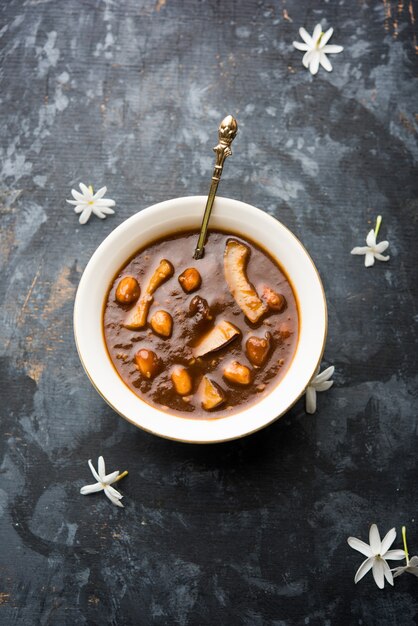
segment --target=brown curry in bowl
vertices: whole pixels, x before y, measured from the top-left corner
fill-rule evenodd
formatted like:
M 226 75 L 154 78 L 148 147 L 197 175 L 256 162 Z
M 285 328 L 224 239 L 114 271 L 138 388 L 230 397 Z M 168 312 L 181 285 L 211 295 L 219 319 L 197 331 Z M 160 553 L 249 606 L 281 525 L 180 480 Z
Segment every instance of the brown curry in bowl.
M 296 298 L 285 272 L 269 254 L 253 242 L 241 236 L 214 230 L 209 233 L 204 258 L 196 261 L 192 258 L 197 231 L 179 232 L 155 241 L 134 255 L 118 273 L 110 286 L 104 306 L 104 337 L 109 355 L 119 375 L 134 393 L 152 406 L 183 417 L 202 418 L 217 418 L 229 415 L 257 402 L 280 382 L 288 368 L 296 351 L 299 323 Z

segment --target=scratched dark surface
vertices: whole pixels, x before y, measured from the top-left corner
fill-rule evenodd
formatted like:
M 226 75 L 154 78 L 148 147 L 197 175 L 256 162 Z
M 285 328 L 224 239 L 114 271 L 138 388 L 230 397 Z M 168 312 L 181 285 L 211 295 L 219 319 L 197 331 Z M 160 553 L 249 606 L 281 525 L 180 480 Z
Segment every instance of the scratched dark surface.
M 363 558 L 346 545 L 349 534 L 366 539 L 370 523 L 377 522 L 383 532 L 396 525 L 400 547 L 400 526 L 407 524 L 411 554 L 418 553 L 417 466 L 417 243 L 418 178 L 417 4 L 407 1 L 343 0 L 339 2 L 143 0 L 8 0 L 0 5 L 1 87 L 0 204 L 1 228 L 1 340 L 0 623 L 6 625 L 224 625 L 273 626 L 348 624 L 417 624 L 418 581 L 408 574 L 379 591 L 370 574 L 355 587 L 352 577 Z M 329 335 L 323 363 L 336 365 L 334 388 L 318 397 L 318 414 L 306 416 L 303 401 L 267 430 L 241 441 L 209 447 L 172 443 L 139 431 L 114 413 L 96 393 L 81 368 L 73 341 L 72 308 L 79 277 L 96 247 L 121 221 L 156 201 L 207 192 L 217 125 L 226 113 L 235 114 L 241 126 L 219 192 L 253 204 L 280 218 L 306 245 L 322 274 L 329 305 Z M 335 71 L 311 77 L 301 64 L 302 55 L 291 47 L 301 24 L 311 31 L 318 20 L 336 29 L 331 43 L 344 45 L 344 53 L 330 57 Z M 116 200 L 116 214 L 102 222 L 95 217 L 83 228 L 65 200 L 80 181 L 108 187 L 108 196 Z M 78 489 L 92 480 L 86 460 L 103 454 L 110 469 L 130 470 L 121 485 L 126 509 L 114 508 L 102 494 L 82 497 Z M 380 238 L 389 240 L 391 260 L 368 269 L 349 250 L 363 242 L 378 213 L 384 215 Z

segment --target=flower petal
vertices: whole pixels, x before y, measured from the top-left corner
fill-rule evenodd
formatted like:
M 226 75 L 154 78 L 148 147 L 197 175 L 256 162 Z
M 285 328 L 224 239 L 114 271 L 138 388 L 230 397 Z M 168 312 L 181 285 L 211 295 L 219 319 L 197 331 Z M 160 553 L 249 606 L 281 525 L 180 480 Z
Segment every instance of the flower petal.
M 389 242 L 387 241 L 382 241 L 380 242 L 374 246 L 374 252 L 381 253 L 385 251 L 389 246 Z
M 363 247 L 356 247 L 352 249 L 351 254 L 356 255 L 363 255 L 370 251 L 370 248 L 366 246 L 361 246 Z
M 92 210 L 90 206 L 86 206 L 80 216 L 79 221 L 80 224 L 85 224 L 90 218 Z
M 76 190 L 72 189 L 71 192 L 72 195 L 74 199 L 79 201 L 82 203 L 86 203 L 87 201 L 86 197 L 82 194 Z
M 93 200 L 97 200 L 103 197 L 107 190 L 107 187 L 105 186 L 101 188 L 93 195 Z
M 380 552 L 381 556 L 385 556 L 391 546 L 396 538 L 396 532 L 395 528 L 391 528 L 388 532 L 383 539 L 381 543 Z
M 315 383 L 315 389 L 317 392 L 321 392 L 326 391 L 330 389 L 334 383 L 334 381 L 324 381 L 320 383 Z
M 80 490 L 81 495 L 85 495 L 103 490 L 103 485 L 99 482 L 97 482 L 97 483 L 89 485 L 83 486 Z
M 78 200 L 66 200 L 66 202 L 72 205 L 79 205 L 80 203 L 80 201 Z
M 103 213 L 101 209 L 96 207 L 92 207 L 94 208 L 92 209 L 94 214 L 101 219 L 105 219 L 106 216 L 105 213 Z
M 318 375 L 316 377 L 314 380 L 315 383 L 321 383 L 331 378 L 334 373 L 335 369 L 335 367 L 334 366 L 330 366 Z
M 371 229 L 368 234 L 366 238 L 366 242 L 369 247 L 371 248 L 375 246 L 376 244 L 376 240 L 375 233 L 374 229 Z
M 309 69 L 312 75 L 316 75 L 318 71 L 319 68 L 320 54 L 318 51 L 316 51 L 312 53 L 312 57 L 310 62 Z
M 121 493 L 111 486 L 109 484 L 106 488 L 112 496 L 118 499 L 122 499 L 123 497 Z
M 99 210 L 102 214 L 110 215 L 115 213 L 115 212 L 112 208 L 104 206 L 105 207 L 100 207 L 95 209 L 95 210 Z
M 322 66 L 326 71 L 331 72 L 332 70 L 332 66 L 330 62 L 324 53 L 321 50 L 319 59 Z
M 99 482 L 101 482 L 101 479 L 99 475 L 93 465 L 91 459 L 89 459 L 88 462 L 88 464 L 93 475 L 95 479 Z
M 310 50 L 306 52 L 302 59 L 302 62 L 305 68 L 308 68 L 310 63 L 313 52 Z
M 307 46 L 312 46 L 313 42 L 311 37 L 305 29 L 306 28 L 301 27 L 299 30 L 299 32 L 300 36 L 305 43 L 309 45 Z
M 115 201 L 110 199 L 108 199 L 102 198 L 104 199 L 99 199 L 94 202 L 94 205 L 97 206 L 101 207 L 106 206 L 110 207 L 115 205 Z
M 74 207 L 74 212 L 78 214 L 79 213 L 80 213 L 86 209 L 85 205 L 78 205 Z
M 398 577 L 407 571 L 407 566 L 400 566 L 402 567 L 397 567 L 392 569 L 393 577 L 394 578 Z
M 306 400 L 305 409 L 308 414 L 314 414 L 316 410 L 316 393 L 315 389 L 311 386 L 308 386 L 308 387 L 306 391 Z
M 103 456 L 100 456 L 98 459 L 98 473 L 100 477 L 100 479 L 102 482 L 105 475 L 105 464 Z
M 104 491 L 105 494 L 111 502 L 115 505 L 119 507 L 124 507 L 124 505 L 108 491 L 108 488 L 105 488 Z
M 119 470 L 116 470 L 111 473 L 103 477 L 103 483 L 111 484 L 115 481 L 119 474 Z
M 373 562 L 373 566 L 372 571 L 374 579 L 378 587 L 382 589 L 384 588 L 384 571 L 385 571 L 383 559 L 377 558 L 375 558 Z
M 376 259 L 378 259 L 380 261 L 388 261 L 390 258 L 390 256 L 388 255 L 385 256 L 378 253 L 375 253 L 374 255 Z
M 368 557 L 374 556 L 373 555 L 373 553 L 369 545 L 359 539 L 358 539 L 354 537 L 349 537 L 347 540 L 350 547 L 358 551 Z
M 375 261 L 374 254 L 370 251 L 366 253 L 365 258 L 365 267 L 369 267 L 374 265 Z
M 387 560 L 397 560 L 406 559 L 404 550 L 400 549 L 397 549 L 393 550 L 386 551 L 383 555 L 382 551 L 382 556 Z
M 333 28 L 331 27 L 324 33 L 321 39 L 320 46 L 318 47 L 322 48 L 325 46 L 331 37 L 333 33 Z
M 312 40 L 314 44 L 316 43 L 322 32 L 322 29 L 321 24 L 317 24 L 314 29 L 312 36 Z
M 93 195 L 90 190 L 84 183 L 80 183 L 79 185 L 84 197 L 87 201 L 91 201 L 93 199 Z
M 387 582 L 393 586 L 393 576 L 391 571 L 388 565 L 384 559 L 382 559 L 383 567 L 383 571 L 385 579 L 386 577 Z
M 354 582 L 357 584 L 368 572 L 373 566 L 374 562 L 374 557 L 369 557 L 361 564 L 356 573 L 354 578 Z
M 301 43 L 297 41 L 293 41 L 293 46 L 298 50 L 302 51 L 306 51 L 310 49 L 307 43 Z
M 417 556 L 413 556 L 409 561 L 409 566 L 407 567 L 418 567 L 418 558 Z
M 418 577 L 418 566 L 411 567 L 410 564 L 407 568 L 407 572 L 417 577 Z
M 338 45 L 325 45 L 322 49 L 323 52 L 327 54 L 333 54 L 342 52 L 344 48 L 342 46 Z
M 372 553 L 376 555 L 380 554 L 381 546 L 381 541 L 379 532 L 376 524 L 372 524 L 370 528 L 369 535 L 369 542 Z

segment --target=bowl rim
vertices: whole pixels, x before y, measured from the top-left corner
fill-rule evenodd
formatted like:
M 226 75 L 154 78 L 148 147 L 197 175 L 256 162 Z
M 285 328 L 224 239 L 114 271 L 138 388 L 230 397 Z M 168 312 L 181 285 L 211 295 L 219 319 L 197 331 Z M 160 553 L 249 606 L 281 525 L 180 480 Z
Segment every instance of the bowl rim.
M 144 431 L 166 439 L 185 443 L 208 444 L 220 443 L 242 438 L 253 434 L 275 422 L 288 412 L 304 394 L 306 389 L 319 367 L 325 350 L 328 328 L 328 312 L 325 292 L 319 272 L 305 247 L 291 230 L 276 218 L 264 211 L 254 206 L 235 199 L 217 196 L 214 203 L 218 206 L 232 204 L 245 207 L 257 215 L 262 215 L 264 219 L 270 220 L 275 227 L 279 226 L 291 237 L 300 248 L 314 271 L 323 301 L 323 330 L 322 343 L 316 363 L 309 378 L 295 397 L 283 410 L 273 417 L 262 421 L 256 427 L 231 436 L 212 438 L 191 438 L 179 437 L 147 427 L 125 414 L 118 407 L 114 405 L 99 387 L 83 358 L 80 335 L 77 331 L 78 325 L 78 315 L 81 304 L 82 292 L 88 277 L 88 269 L 93 267 L 101 255 L 103 250 L 107 248 L 118 235 L 130 225 L 156 211 L 160 209 L 168 209 L 173 205 L 180 203 L 199 203 L 206 202 L 206 196 L 187 196 L 166 200 L 149 206 L 139 211 L 122 222 L 110 232 L 95 250 L 87 263 L 80 280 L 75 298 L 73 320 L 75 342 L 79 358 L 84 370 L 92 385 L 109 406 L 119 415 L 130 423 Z M 152 411 L 185 422 L 222 422 L 242 413 L 249 409 L 244 409 L 235 413 L 231 416 L 216 418 L 202 418 L 184 417 L 162 411 L 148 403 L 130 389 L 120 376 L 110 359 L 104 339 L 103 330 L 101 326 L 102 341 L 115 376 L 122 382 L 126 391 L 133 395 L 138 402 L 147 407 Z M 242 236 L 251 239 L 260 246 L 282 265 L 274 252 L 251 236 L 243 233 Z M 264 399 L 273 393 L 282 384 L 291 368 L 291 364 L 280 382 Z M 124 266 L 115 263 L 113 276 Z M 284 266 L 285 273 L 293 288 L 293 283 Z M 253 404 L 248 408 L 259 406 L 263 399 Z M 148 242 L 143 242 L 137 249 L 142 250 Z M 299 296 L 294 288 L 296 298 L 299 306 Z M 298 351 L 299 339 L 293 359 Z M 100 305 L 103 312 L 104 301 Z M 166 234 L 173 233 L 169 229 Z M 158 238 L 165 237 L 163 233 Z M 156 240 L 151 238 L 149 243 Z M 106 294 L 109 289 L 106 285 Z

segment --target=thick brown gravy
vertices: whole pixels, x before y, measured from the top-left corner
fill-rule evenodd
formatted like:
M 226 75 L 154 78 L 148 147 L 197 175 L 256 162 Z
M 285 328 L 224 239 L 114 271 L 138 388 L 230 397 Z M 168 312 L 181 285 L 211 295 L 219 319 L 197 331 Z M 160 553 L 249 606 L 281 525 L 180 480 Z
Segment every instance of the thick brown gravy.
M 177 233 L 154 242 L 134 255 L 118 273 L 111 285 L 104 306 L 104 336 L 109 355 L 119 375 L 132 391 L 149 404 L 178 416 L 194 418 L 217 418 L 229 415 L 257 402 L 276 387 L 289 367 L 297 346 L 299 321 L 295 295 L 285 273 L 273 259 L 256 244 L 234 234 L 215 231 L 209 233 L 203 260 L 192 260 L 198 233 L 189 231 Z M 262 304 L 264 312 L 257 322 L 251 323 L 233 297 L 225 278 L 224 259 L 226 247 L 231 239 L 241 251 L 245 245 L 249 253 L 245 270 L 248 280 L 256 291 L 255 298 Z M 150 279 L 164 258 L 172 265 L 173 273 L 160 284 L 153 294 L 145 325 L 132 329 L 124 326 L 144 296 Z M 225 325 L 235 333 L 229 344 L 196 358 L 196 352 L 201 351 L 202 339 L 212 328 Z M 115 297 L 119 285 L 118 298 L 125 283 L 119 282 L 125 277 L 134 277 L 140 286 L 140 298 L 132 304 L 121 304 Z M 185 292 L 178 278 L 188 267 L 198 269 L 202 284 L 191 293 Z M 222 398 L 221 403 L 210 410 L 202 408 L 202 393 L 209 391 L 204 382 L 210 380 L 210 391 Z M 259 353 L 254 355 L 246 341 L 253 336 L 264 340 L 262 347 L 267 345 L 268 351 L 260 365 Z M 171 334 L 167 338 L 157 334 L 151 325 L 151 319 L 158 331 L 158 322 L 172 316 Z M 281 310 L 274 310 L 268 306 L 270 290 L 286 299 Z M 177 390 L 171 375 L 180 370 L 185 370 L 190 390 L 180 384 Z M 238 362 L 239 383 L 225 377 L 225 367 L 231 368 L 231 362 Z M 149 357 L 153 352 L 156 368 L 138 367 L 138 358 Z M 154 316 L 157 311 L 165 311 L 169 316 Z M 208 301 L 208 310 L 196 296 Z

